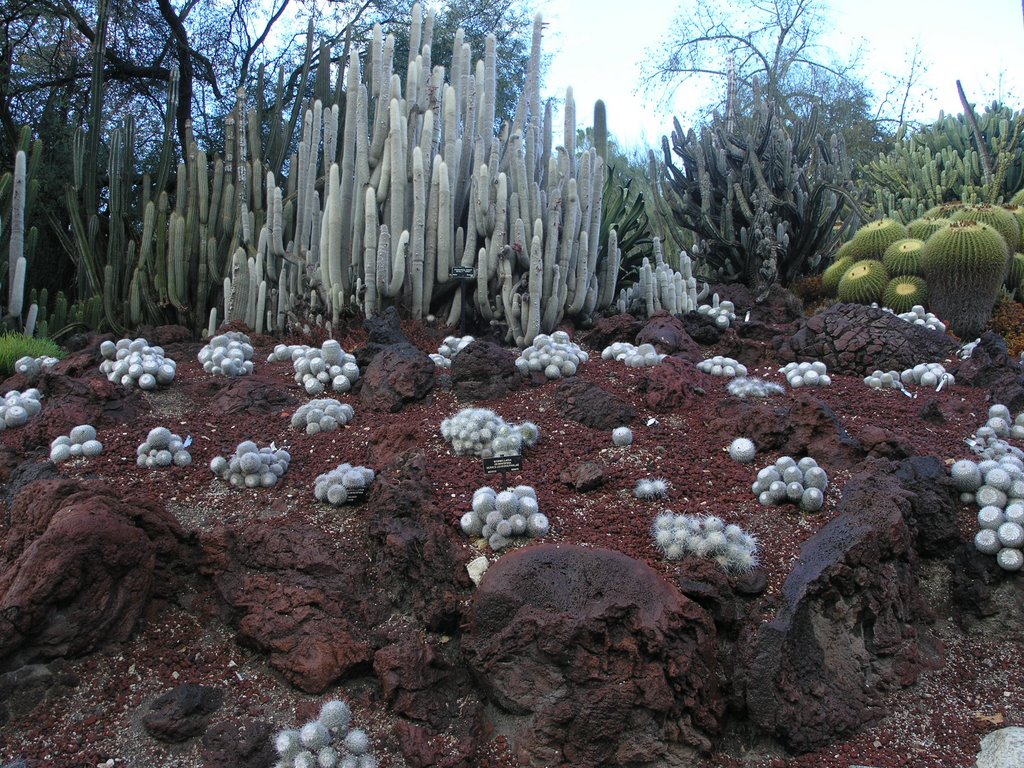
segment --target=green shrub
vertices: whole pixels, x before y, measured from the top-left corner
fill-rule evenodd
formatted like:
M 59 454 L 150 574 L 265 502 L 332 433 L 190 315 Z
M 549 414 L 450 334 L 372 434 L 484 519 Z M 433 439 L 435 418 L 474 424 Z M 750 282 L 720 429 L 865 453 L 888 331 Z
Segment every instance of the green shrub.
M 60 358 L 66 357 L 66 352 L 49 338 L 43 338 L 27 337 L 21 334 L 7 333 L 0 335 L 0 375 L 7 377 L 13 374 L 15 362 L 26 355 L 35 358 L 46 356 Z

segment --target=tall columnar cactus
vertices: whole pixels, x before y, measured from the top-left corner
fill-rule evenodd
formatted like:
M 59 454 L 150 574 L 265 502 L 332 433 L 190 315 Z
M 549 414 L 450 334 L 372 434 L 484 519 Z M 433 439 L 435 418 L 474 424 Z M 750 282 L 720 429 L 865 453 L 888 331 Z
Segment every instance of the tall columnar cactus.
M 982 114 L 941 115 L 936 122 L 914 133 L 899 132 L 895 147 L 862 169 L 865 181 L 875 190 L 874 202 L 878 213 L 908 222 L 922 216 L 927 209 L 951 201 L 1000 203 L 1007 201 L 1024 186 L 1024 114 L 993 102 Z M 971 125 L 973 118 L 979 133 Z
M 20 318 L 23 306 L 25 286 L 25 275 L 27 264 L 24 254 L 24 220 L 26 197 L 26 154 L 22 151 L 17 151 L 15 159 L 11 212 L 10 241 L 8 252 L 8 299 L 6 316 L 14 318 Z
M 761 100 L 753 116 L 744 121 L 731 114 L 716 118 L 698 134 L 692 130 L 684 133 L 677 120 L 670 140 L 663 136 L 664 188 L 677 222 L 696 236 L 695 256 L 721 280 L 741 281 L 753 288 L 757 299 L 763 299 L 776 279 L 786 285 L 804 274 L 820 271 L 822 257 L 834 252 L 851 220 L 851 194 L 850 167 L 841 137 L 822 138 L 815 115 L 805 122 L 785 124 L 773 103 Z

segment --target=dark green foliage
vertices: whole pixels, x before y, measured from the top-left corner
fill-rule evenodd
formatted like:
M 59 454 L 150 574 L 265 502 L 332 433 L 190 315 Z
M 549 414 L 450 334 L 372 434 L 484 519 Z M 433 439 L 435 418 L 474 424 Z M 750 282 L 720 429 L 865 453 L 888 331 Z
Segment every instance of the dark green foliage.
M 626 178 L 616 165 L 609 165 L 605 179 L 602 206 L 602 215 L 600 233 L 599 260 L 603 260 L 607 253 L 608 236 L 612 229 L 616 230 L 618 247 L 622 253 L 618 282 L 621 287 L 636 282 L 639 268 L 645 258 L 653 259 L 651 227 L 645 210 L 645 195 L 636 189 L 632 178 Z
M 760 301 L 777 280 L 787 285 L 805 274 L 818 273 L 841 242 L 852 212 L 852 184 L 842 136 L 827 140 L 820 134 L 815 112 L 808 121 L 785 122 L 772 102 L 762 101 L 753 117 L 717 116 L 698 134 L 692 130 L 684 133 L 676 120 L 671 141 L 663 137 L 666 195 L 678 223 L 695 234 L 697 258 L 721 281 L 741 281 L 753 290 Z

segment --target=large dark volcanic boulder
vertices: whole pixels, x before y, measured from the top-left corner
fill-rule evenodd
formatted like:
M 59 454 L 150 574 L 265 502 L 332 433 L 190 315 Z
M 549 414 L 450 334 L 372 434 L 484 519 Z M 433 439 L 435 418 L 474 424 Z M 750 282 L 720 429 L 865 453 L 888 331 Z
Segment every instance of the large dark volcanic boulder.
M 141 719 L 142 726 L 150 736 L 158 740 L 170 743 L 178 743 L 203 734 L 206 730 L 211 716 L 220 707 L 225 693 L 220 689 L 209 686 L 184 683 L 156 698 Z
M 635 409 L 623 399 L 595 384 L 575 377 L 561 380 L 554 392 L 554 403 L 560 414 L 589 428 L 607 430 L 630 424 L 636 416 Z
M 647 565 L 616 551 L 540 544 L 506 554 L 486 572 L 468 612 L 462 643 L 466 659 L 489 699 L 504 712 L 500 723 L 519 759 L 526 765 L 690 766 L 697 753 L 709 750 L 722 708 L 717 686 L 714 627 L 708 615 Z
M 662 310 L 650 318 L 636 337 L 635 344 L 639 345 L 647 343 L 652 344 L 659 353 L 678 357 L 696 363 L 704 358 L 700 347 L 688 334 L 681 319 Z
M 411 344 L 405 343 L 386 347 L 376 355 L 367 367 L 363 377 L 361 389 L 361 401 L 363 406 L 373 411 L 398 412 L 405 404 L 422 400 L 434 387 L 435 365 L 429 356 Z
M 171 597 L 178 582 L 175 570 L 190 560 L 184 535 L 173 516 L 156 499 L 142 495 L 127 502 L 99 481 L 39 480 L 26 485 L 18 495 L 10 513 L 11 524 L 0 548 L 0 657 L 0 671 L 14 668 L 25 662 L 80 655 L 107 644 L 127 639 L 152 596 Z
M 799 323 L 796 332 L 789 336 L 779 336 L 773 341 L 782 362 L 821 360 L 831 373 L 865 376 L 875 370 L 902 370 L 920 363 L 940 362 L 953 356 L 957 348 L 956 342 L 941 333 L 906 322 L 883 310 L 856 304 L 837 304 Z
M 957 383 L 987 389 L 991 392 L 993 402 L 1006 405 L 1013 413 L 1024 408 L 1024 369 L 1019 362 L 1009 355 L 1005 339 L 991 332 L 984 332 L 969 358 L 952 367 Z
M 200 571 L 212 578 L 229 616 L 236 623 L 238 640 L 268 655 L 269 663 L 297 688 L 310 693 L 320 693 L 350 671 L 369 664 L 373 655 L 365 628 L 383 616 L 368 614 L 367 589 L 363 566 L 353 558 L 340 553 L 335 537 L 314 526 L 297 523 L 256 522 L 237 527 L 220 526 L 200 538 L 205 555 Z
M 912 514 L 906 491 L 882 466 L 871 466 L 846 484 L 836 517 L 803 545 L 794 569 L 784 584 L 781 602 L 772 620 L 763 622 L 754 614 L 737 644 L 739 663 L 734 680 L 751 721 L 798 753 L 812 751 L 854 733 L 861 725 L 884 715 L 882 699 L 885 692 L 914 682 L 919 672 L 938 661 L 923 622 L 929 618 L 912 567 L 915 558 L 911 531 L 904 519 Z
M 524 378 L 515 367 L 516 356 L 510 350 L 492 342 L 477 340 L 472 342 L 454 357 L 451 367 L 452 388 L 458 398 L 466 400 L 485 400 L 501 398 L 523 385 Z
M 828 457 L 827 469 L 848 469 L 859 463 L 865 455 L 860 442 L 849 434 L 833 411 L 826 404 L 804 391 L 798 393 L 790 400 L 749 401 L 730 397 L 721 401 L 716 414 L 708 423 L 708 431 L 716 436 L 715 443 L 726 445 L 734 438 L 741 435 L 753 440 L 759 452 L 780 452 L 786 455 Z

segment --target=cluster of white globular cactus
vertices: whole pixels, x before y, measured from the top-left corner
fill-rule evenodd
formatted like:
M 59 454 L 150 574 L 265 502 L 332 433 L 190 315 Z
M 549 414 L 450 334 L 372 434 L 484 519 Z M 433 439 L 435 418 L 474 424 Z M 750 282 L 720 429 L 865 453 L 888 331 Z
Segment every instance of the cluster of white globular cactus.
M 980 507 L 977 518 L 979 529 L 974 539 L 975 549 L 985 554 L 995 555 L 999 566 L 1008 571 L 1019 571 L 1024 565 L 1024 460 L 1007 452 L 997 460 L 987 459 L 977 463 L 968 459 L 956 461 L 950 468 L 951 479 L 961 494 L 962 503 L 976 503 Z
M 481 487 L 474 492 L 471 511 L 465 513 L 460 519 L 460 527 L 467 536 L 486 539 L 492 550 L 498 551 L 510 545 L 515 538 L 526 537 L 541 537 L 547 534 L 550 526 L 548 518 L 539 511 L 535 490 L 531 486 L 522 485 L 500 492 L 490 487 Z
M 290 354 L 295 374 L 295 381 L 302 386 L 306 393 L 314 397 L 323 393 L 328 386 L 335 392 L 343 393 L 348 392 L 359 378 L 360 372 L 354 355 L 345 352 L 337 340 L 329 339 L 324 341 L 320 348 L 304 346 L 292 347 Z
M 523 376 L 535 371 L 541 371 L 549 379 L 558 379 L 575 375 L 579 366 L 589 360 L 589 354 L 571 341 L 567 332 L 557 331 L 549 335 L 538 334 L 531 345 L 525 348 L 515 362 L 516 367 Z
M 370 485 L 375 478 L 375 471 L 365 466 L 354 466 L 348 463 L 344 463 L 329 472 L 317 476 L 314 482 L 314 495 L 317 500 L 326 502 L 334 506 L 340 506 L 364 498 Z
M 205 346 L 201 348 L 198 354 L 198 360 L 207 374 L 234 377 L 251 374 L 255 368 L 252 359 L 254 349 L 247 335 L 237 331 L 231 331 L 224 334 L 213 336 Z
M 785 393 L 785 388 L 780 384 L 764 380 L 756 377 L 738 376 L 727 383 L 727 392 L 731 395 L 742 399 L 751 398 L 762 398 Z
M 656 478 L 644 478 L 638 480 L 634 488 L 634 496 L 639 499 L 644 500 L 654 500 L 664 498 L 668 492 L 668 483 L 664 479 Z
M 0 405 L 0 431 L 10 428 L 24 426 L 28 420 L 39 413 L 41 409 L 41 394 L 37 388 L 29 388 L 22 392 L 17 390 L 11 390 L 4 394 L 4 398 Z
M 917 325 L 922 326 L 945 334 L 946 326 L 935 314 L 926 311 L 922 305 L 914 305 L 909 312 L 896 314 L 896 316 L 905 321 Z M 890 308 L 883 308 L 885 311 L 892 312 Z
M 527 421 L 517 425 L 508 424 L 492 410 L 479 408 L 467 408 L 442 421 L 440 429 L 443 438 L 449 442 L 457 455 L 473 455 L 483 458 L 514 455 L 521 453 L 523 447 L 533 447 L 539 441 L 539 429 L 536 424 Z
M 351 405 L 341 403 L 335 399 L 314 399 L 302 405 L 293 413 L 290 423 L 292 428 L 305 430 L 309 435 L 333 431 L 349 423 L 354 417 L 354 410 Z
M 652 344 L 646 343 L 637 346 L 627 342 L 615 342 L 602 350 L 602 360 L 615 360 L 623 363 L 628 367 L 650 367 L 658 364 L 667 356 L 659 353 Z
M 696 311 L 700 314 L 707 316 L 714 321 L 717 327 L 723 330 L 729 328 L 731 323 L 735 320 L 735 308 L 733 302 L 727 300 L 723 301 L 719 301 L 719 296 L 716 292 L 712 298 L 711 304 L 707 305 L 698 305 Z
M 785 376 L 789 385 L 793 388 L 823 386 L 830 386 L 831 380 L 824 363 L 820 361 L 806 362 L 792 362 L 779 369 L 779 373 Z
M 280 759 L 274 768 L 378 768 L 377 759 L 371 754 L 369 736 L 364 730 L 352 728 L 352 714 L 348 705 L 342 700 L 332 700 L 324 703 L 318 718 L 303 725 L 301 729 L 285 729 L 275 736 L 274 745 Z
M 166 356 L 162 347 L 152 346 L 143 338 L 137 338 L 133 340 L 121 339 L 115 342 L 108 340 L 101 343 L 100 352 L 104 359 L 100 365 L 100 370 L 111 382 L 127 386 L 135 385 L 144 390 L 154 390 L 159 386 L 167 386 L 173 382 L 176 371 L 176 362 Z
M 612 443 L 617 447 L 627 447 L 633 443 L 633 434 L 630 428 L 625 426 L 616 427 L 612 432 Z
M 889 388 L 902 390 L 904 387 L 901 377 L 900 372 L 894 370 L 888 371 L 884 371 L 877 369 L 863 379 L 864 383 L 869 387 L 873 389 L 884 389 Z
M 286 472 L 292 458 L 286 449 L 279 449 L 273 444 L 260 448 L 254 441 L 246 440 L 238 445 L 234 454 L 229 457 L 217 456 L 210 462 L 210 470 L 227 481 L 234 487 L 255 488 L 259 487 L 268 488 L 273 487 Z
M 97 430 L 91 425 L 86 424 L 73 427 L 69 434 L 59 436 L 50 443 L 50 460 L 55 463 L 61 463 L 71 458 L 88 457 L 94 457 L 100 455 L 103 451 L 103 445 L 97 438 Z
M 444 368 L 450 368 L 452 363 L 453 358 L 467 346 L 476 339 L 470 335 L 466 335 L 461 337 L 451 336 L 446 337 L 443 342 L 439 347 L 437 353 L 432 353 L 429 356 L 436 366 Z
M 703 372 L 714 376 L 718 376 L 727 378 L 742 377 L 746 377 L 747 373 L 747 367 L 733 358 L 717 355 L 697 363 L 697 368 Z
M 1024 411 L 1013 418 L 1008 408 L 1001 404 L 993 404 L 988 411 L 988 418 L 985 425 L 977 431 L 976 436 L 1005 438 L 1024 439 Z M 987 431 L 991 429 L 991 434 Z
M 187 449 L 191 442 L 191 438 L 183 439 L 178 435 L 173 433 L 166 427 L 157 427 L 149 431 L 146 438 L 137 448 L 137 465 L 141 467 L 152 468 L 168 467 L 172 465 L 182 467 L 191 465 L 192 460 L 191 455 Z
M 50 369 L 59 362 L 58 358 L 50 356 L 35 357 L 29 356 L 24 356 L 16 360 L 14 366 L 14 371 L 29 378 L 34 378 L 44 371 Z
M 926 387 L 948 387 L 956 383 L 953 374 L 947 372 L 943 365 L 939 363 L 923 363 L 903 371 L 900 375 L 902 383 L 907 386 L 914 384 Z
M 728 451 L 730 458 L 737 462 L 747 464 L 753 462 L 756 456 L 756 447 L 753 441 L 744 437 L 738 437 L 733 440 L 728 447 Z
M 757 544 L 755 539 L 736 524 L 726 524 L 722 519 L 715 516 L 703 516 L 684 514 L 675 514 L 667 510 L 655 519 L 653 530 L 654 542 L 668 560 L 678 560 L 689 554 L 713 559 L 724 569 L 733 574 L 747 573 L 757 565 Z
M 812 457 L 803 457 L 798 461 L 788 456 L 782 456 L 772 465 L 766 466 L 758 472 L 757 479 L 751 488 L 761 505 L 789 503 L 797 503 L 802 511 L 815 512 L 822 508 L 824 501 L 824 495 L 828 482 L 827 474 Z

